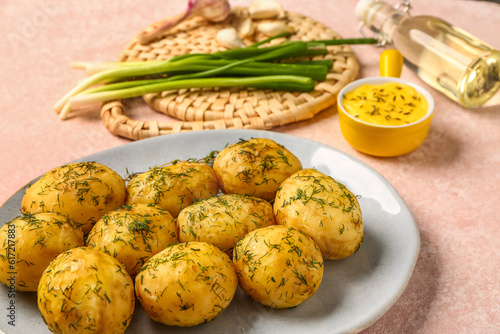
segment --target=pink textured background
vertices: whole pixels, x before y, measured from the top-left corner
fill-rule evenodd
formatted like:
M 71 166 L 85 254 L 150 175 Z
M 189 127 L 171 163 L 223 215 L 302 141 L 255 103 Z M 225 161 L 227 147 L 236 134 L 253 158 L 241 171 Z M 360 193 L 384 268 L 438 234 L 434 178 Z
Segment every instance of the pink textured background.
M 406 290 L 393 307 L 364 333 L 500 333 L 500 190 L 500 99 L 498 95 L 485 107 L 475 110 L 463 109 L 435 91 L 430 90 L 436 101 L 436 111 L 428 138 L 419 149 L 405 156 L 394 158 L 375 158 L 357 152 L 344 140 L 339 130 L 337 114 L 334 108 L 324 111 L 315 119 L 278 128 L 272 130 L 319 141 L 355 156 L 383 174 L 401 194 L 415 217 L 421 233 L 421 252 L 413 275 Z M 30 180 L 53 168 L 75 159 L 130 142 L 110 134 L 102 125 L 97 110 L 63 122 L 52 111 L 52 105 L 82 77 L 83 73 L 68 68 L 71 61 L 113 61 L 135 33 L 155 21 L 182 10 L 185 0 L 132 0 L 110 1 L 88 0 L 0 0 L 0 21 L 2 25 L 0 56 L 1 137 L 0 142 L 0 204 Z M 432 13 L 470 32 L 500 50 L 500 5 L 488 2 L 459 0 L 413 0 L 413 15 Z M 336 0 L 281 0 L 285 9 L 300 12 L 326 24 L 344 37 L 359 37 L 354 10 L 356 1 Z M 353 46 L 361 66 L 359 77 L 378 76 L 378 58 L 381 50 L 370 46 Z M 137 115 L 158 119 L 164 116 L 140 107 Z M 409 69 L 405 68 L 401 77 L 424 85 Z M 230 0 L 232 5 L 249 5 L 248 0 Z

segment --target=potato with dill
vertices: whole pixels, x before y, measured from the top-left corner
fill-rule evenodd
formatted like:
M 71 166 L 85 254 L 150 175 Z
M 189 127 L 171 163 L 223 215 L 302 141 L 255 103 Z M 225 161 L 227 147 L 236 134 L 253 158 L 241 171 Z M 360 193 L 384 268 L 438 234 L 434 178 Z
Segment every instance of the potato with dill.
M 263 199 L 249 196 L 234 194 L 224 194 L 226 195 L 215 196 L 202 200 L 182 210 L 177 219 L 177 223 L 179 231 L 179 242 L 198 241 L 203 241 L 214 245 L 229 255 L 232 255 L 232 251 L 237 241 L 247 233 L 258 228 L 269 226 L 275 224 L 273 209 L 271 204 Z
M 214 169 L 220 179 L 221 189 L 224 193 L 229 193 L 244 194 L 270 200 L 274 199 L 276 190 L 285 179 L 302 168 L 300 160 L 288 150 L 271 139 L 263 138 L 254 138 L 247 140 L 242 140 L 223 149 L 216 157 L 214 161 Z
M 96 162 L 82 162 L 80 163 L 71 163 L 54 169 L 48 172 L 26 189 L 21 208 L 22 213 L 57 212 L 68 216 L 80 225 L 84 234 L 88 233 L 96 221 L 100 219 L 102 215 L 123 205 L 126 198 L 126 186 L 123 178 L 108 167 Z
M 135 278 L 136 295 L 148 316 L 155 321 L 171 326 L 188 327 L 208 322 L 212 320 L 225 310 L 233 298 L 237 287 L 237 279 L 235 271 L 229 256 L 214 246 L 203 242 L 188 242 L 169 246 L 164 250 L 151 258 L 143 267 Z
M 37 291 L 37 287 L 42 274 L 49 264 L 53 260 L 61 253 L 67 250 L 84 245 L 83 233 L 72 220 L 58 213 L 38 213 L 24 215 L 4 224 L 0 230 L 0 244 L 2 248 L 0 252 L 0 282 L 19 291 Z
M 135 275 L 138 271 L 149 258 L 164 249 L 169 245 L 177 242 L 177 236 L 175 220 L 169 212 L 154 205 L 150 204 L 137 204 L 130 206 L 126 206 L 108 213 L 101 218 L 94 226 L 87 237 L 87 246 L 100 250 L 118 259 L 125 267 L 127 271 L 131 276 Z
M 314 240 L 321 250 L 325 259 L 340 259 L 348 257 L 358 250 L 363 240 L 363 224 L 361 210 L 357 199 L 346 186 L 327 175 L 313 169 L 304 169 L 294 174 L 283 183 L 277 192 L 274 204 L 274 211 L 277 223 L 289 227 L 293 227 L 303 232 Z
M 41 277 L 37 292 L 38 306 L 44 321 L 53 333 L 96 333 L 111 334 L 124 333 L 129 324 L 133 314 L 135 305 L 135 300 L 133 282 L 123 266 L 117 259 L 98 250 L 86 247 L 81 247 L 72 249 L 61 254 L 50 264 Z
M 288 308 L 297 306 L 315 294 L 321 283 L 324 270 L 323 258 L 321 252 L 313 240 L 298 230 L 278 225 L 254 230 L 239 240 L 234 250 L 233 261 L 238 275 L 239 285 L 245 293 L 251 296 L 255 301 L 274 308 Z
M 156 205 L 170 212 L 175 218 L 182 209 L 190 205 L 195 201 L 218 194 L 219 189 L 219 185 L 217 177 L 213 169 L 208 165 L 201 163 L 186 161 L 180 161 L 164 167 L 155 167 L 146 172 L 134 176 L 129 182 L 127 186 L 129 196 L 127 200 L 127 205 L 130 205 L 139 203 Z

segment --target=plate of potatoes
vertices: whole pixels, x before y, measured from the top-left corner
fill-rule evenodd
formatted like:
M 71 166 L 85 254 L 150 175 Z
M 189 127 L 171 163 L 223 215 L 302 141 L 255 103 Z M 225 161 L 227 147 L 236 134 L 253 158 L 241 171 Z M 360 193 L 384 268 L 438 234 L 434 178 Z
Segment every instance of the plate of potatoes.
M 412 274 L 419 253 L 420 241 L 418 228 L 409 209 L 393 186 L 373 168 L 347 154 L 316 141 L 271 131 L 249 130 L 209 130 L 167 135 L 134 142 L 74 161 L 46 173 L 28 183 L 0 207 L 0 307 L 6 313 L 0 320 L 0 332 L 17 333 L 197 333 L 357 333 L 367 328 L 389 310 L 403 292 Z

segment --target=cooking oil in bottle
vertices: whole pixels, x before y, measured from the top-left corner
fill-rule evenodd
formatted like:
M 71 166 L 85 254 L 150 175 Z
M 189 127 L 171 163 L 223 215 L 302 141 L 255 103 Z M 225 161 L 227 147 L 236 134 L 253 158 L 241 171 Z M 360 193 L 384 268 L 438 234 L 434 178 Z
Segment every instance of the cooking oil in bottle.
M 500 52 L 463 30 L 433 16 L 410 16 L 406 6 L 394 7 L 381 1 L 373 0 L 360 0 L 356 8 L 356 15 L 366 27 L 377 33 L 382 41 L 393 44 L 401 53 L 410 67 L 414 69 L 422 80 L 466 108 L 474 108 L 482 105 L 495 95 L 500 88 Z

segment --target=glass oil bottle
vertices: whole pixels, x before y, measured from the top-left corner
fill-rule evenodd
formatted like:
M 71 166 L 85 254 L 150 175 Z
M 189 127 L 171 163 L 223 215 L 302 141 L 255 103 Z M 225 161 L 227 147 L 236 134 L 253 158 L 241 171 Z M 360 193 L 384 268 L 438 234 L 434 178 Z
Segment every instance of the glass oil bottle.
M 391 43 L 404 57 L 408 65 L 415 70 L 421 79 L 431 86 L 466 108 L 476 108 L 487 102 L 500 88 L 500 52 L 463 30 L 433 16 L 410 16 L 408 12 L 409 7 L 409 0 L 398 6 L 392 6 L 384 2 L 375 0 L 359 0 L 356 9 L 356 15 L 363 25 L 377 34 L 382 43 Z

